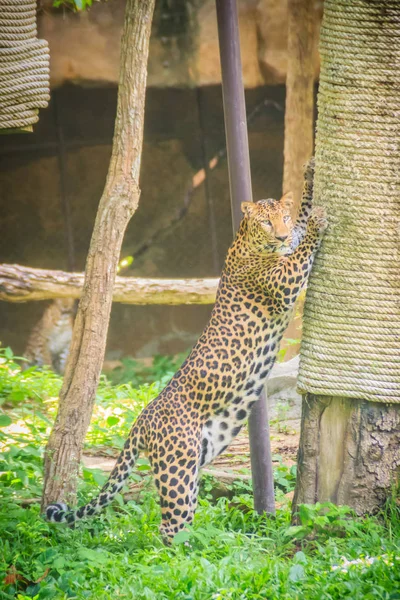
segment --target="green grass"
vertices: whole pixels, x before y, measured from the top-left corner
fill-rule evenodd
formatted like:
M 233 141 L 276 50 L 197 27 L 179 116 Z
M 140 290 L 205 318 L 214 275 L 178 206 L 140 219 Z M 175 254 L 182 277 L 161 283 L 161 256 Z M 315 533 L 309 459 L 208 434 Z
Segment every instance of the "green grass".
M 117 502 L 96 519 L 79 523 L 75 529 L 47 523 L 42 519 L 37 503 L 22 509 L 19 500 L 39 496 L 41 491 L 43 449 L 55 414 L 57 394 L 62 381 L 49 371 L 29 370 L 21 373 L 18 361 L 3 350 L 0 356 L 0 441 L 3 450 L 0 460 L 0 599 L 110 599 L 237 600 L 241 599 L 314 600 L 368 599 L 400 600 L 400 513 L 395 500 L 389 501 L 381 515 L 361 519 L 354 517 L 349 509 L 332 505 L 301 506 L 300 525 L 293 527 L 290 522 L 290 508 L 286 502 L 275 518 L 261 517 L 252 512 L 252 498 L 245 487 L 237 487 L 234 501 L 221 499 L 215 503 L 210 502 L 205 484 L 193 527 L 178 538 L 172 548 L 163 546 L 158 531 L 160 516 L 157 497 L 150 491 L 145 493 L 141 504 Z M 157 373 L 160 381 L 134 387 L 127 382 L 114 386 L 102 378 L 87 444 L 88 450 L 99 444 L 104 448 L 120 447 L 130 425 L 142 408 L 158 391 L 170 373 Z M 95 495 L 104 476 L 85 468 L 79 491 L 81 501 Z M 281 463 L 276 468 L 277 494 L 282 501 L 283 491 L 294 487 L 294 474 Z

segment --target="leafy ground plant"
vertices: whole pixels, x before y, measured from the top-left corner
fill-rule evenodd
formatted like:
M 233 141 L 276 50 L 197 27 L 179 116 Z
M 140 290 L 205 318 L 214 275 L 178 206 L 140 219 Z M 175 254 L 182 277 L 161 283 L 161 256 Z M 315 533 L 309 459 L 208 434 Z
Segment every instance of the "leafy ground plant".
M 158 533 L 160 514 L 157 498 L 151 490 L 144 493 L 142 502 L 116 503 L 95 519 L 79 523 L 75 529 L 47 523 L 41 517 L 38 504 L 28 502 L 40 496 L 42 481 L 42 451 L 55 413 L 56 399 L 61 380 L 49 371 L 30 370 L 22 372 L 17 359 L 3 350 L 0 359 L 0 443 L 3 451 L 0 464 L 0 599 L 77 599 L 104 600 L 120 598 L 144 600 L 246 600 L 257 599 L 302 600 L 363 599 L 400 600 L 400 509 L 393 499 L 377 517 L 357 518 L 348 509 L 327 505 L 301 506 L 298 526 L 290 523 L 290 509 L 287 502 L 274 519 L 256 515 L 252 509 L 252 497 L 247 486 L 233 487 L 234 499 L 221 498 L 215 502 L 207 497 L 207 488 L 201 498 L 193 527 L 177 536 L 171 548 L 164 547 Z M 95 412 L 87 444 L 92 449 L 99 444 L 110 451 L 120 446 L 132 421 L 141 409 L 159 390 L 164 381 L 149 382 L 137 388 L 128 383 L 113 386 L 103 377 L 99 390 Z M 103 475 L 86 469 L 79 490 L 80 502 L 96 494 Z M 279 463 L 276 473 L 278 494 L 293 488 L 295 474 Z
M 154 355 L 151 365 L 147 365 L 140 361 L 128 356 L 121 359 L 121 366 L 114 368 L 109 375 L 110 381 L 115 385 L 129 383 L 135 386 L 139 386 L 145 383 L 149 383 L 162 380 L 166 378 L 169 379 L 173 376 L 186 358 L 187 353 L 181 353 L 174 356 Z

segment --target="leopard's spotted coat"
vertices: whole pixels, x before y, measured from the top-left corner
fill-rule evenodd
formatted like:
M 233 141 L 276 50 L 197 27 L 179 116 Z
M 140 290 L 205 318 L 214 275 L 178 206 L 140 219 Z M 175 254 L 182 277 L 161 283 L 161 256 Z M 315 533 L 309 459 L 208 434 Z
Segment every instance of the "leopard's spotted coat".
M 31 332 L 24 352 L 24 356 L 27 360 L 27 364 L 23 367 L 36 366 L 41 367 L 45 365 L 49 366 L 55 371 L 61 374 L 64 374 L 66 362 L 68 355 L 71 341 L 74 322 L 75 304 L 75 300 L 68 298 L 59 298 L 52 301 L 45 309 L 42 316 Z
M 313 166 L 311 162 L 307 169 L 301 209 L 297 222 L 294 227 L 290 215 L 292 201 L 290 193 L 278 201 L 270 199 L 242 205 L 244 216 L 238 233 L 227 255 L 210 321 L 185 362 L 158 397 L 143 410 L 133 427 L 108 481 L 97 498 L 75 511 L 61 504 L 50 505 L 46 512 L 48 520 L 71 522 L 98 512 L 112 501 L 128 477 L 141 450 L 148 454 L 160 496 L 162 516 L 161 532 L 168 540 L 192 521 L 197 501 L 199 469 L 209 463 L 227 447 L 246 421 L 252 406 L 257 400 L 273 364 L 294 303 L 307 280 L 327 222 L 321 209 L 311 209 Z

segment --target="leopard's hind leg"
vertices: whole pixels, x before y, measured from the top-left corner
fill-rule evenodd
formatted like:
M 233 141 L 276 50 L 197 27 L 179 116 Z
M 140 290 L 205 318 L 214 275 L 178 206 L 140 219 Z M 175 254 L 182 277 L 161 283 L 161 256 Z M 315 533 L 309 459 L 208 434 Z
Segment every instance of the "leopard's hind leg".
M 200 459 L 200 442 L 198 433 L 182 431 L 178 435 L 175 431 L 171 436 L 165 437 L 159 447 L 156 443 L 149 452 L 149 459 L 153 470 L 155 483 L 159 493 L 162 518 L 160 532 L 165 542 L 170 543 L 174 536 L 192 522 L 197 504 L 199 463 Z

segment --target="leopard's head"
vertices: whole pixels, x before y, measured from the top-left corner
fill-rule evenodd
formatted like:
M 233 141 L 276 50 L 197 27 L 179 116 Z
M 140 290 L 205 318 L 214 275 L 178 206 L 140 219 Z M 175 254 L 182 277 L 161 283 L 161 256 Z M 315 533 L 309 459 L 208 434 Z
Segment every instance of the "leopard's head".
M 290 191 L 279 200 L 270 199 L 260 200 L 256 202 L 243 202 L 241 207 L 247 227 L 247 241 L 252 250 L 263 254 L 271 252 L 276 252 L 282 255 L 289 253 L 292 240 L 293 230 L 293 223 L 291 215 L 291 211 L 293 206 L 293 195 Z

